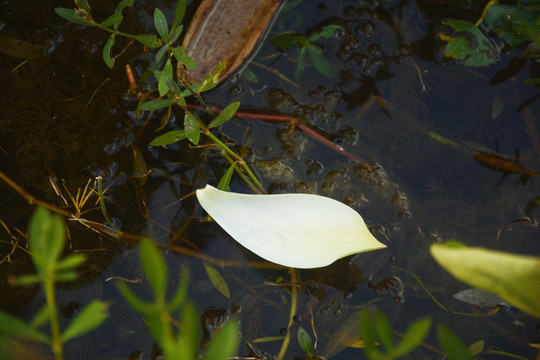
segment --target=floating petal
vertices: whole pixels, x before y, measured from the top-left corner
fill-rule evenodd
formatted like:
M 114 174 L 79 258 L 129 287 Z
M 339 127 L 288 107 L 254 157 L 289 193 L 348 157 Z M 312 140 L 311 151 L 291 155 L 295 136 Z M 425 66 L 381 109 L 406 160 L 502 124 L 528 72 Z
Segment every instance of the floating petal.
M 361 216 L 354 210 L 341 202 L 322 196 L 307 194 L 250 195 L 222 191 L 209 185 L 196 191 L 199 202 L 212 218 L 233 238 L 242 245 L 264 259 L 284 266 L 298 268 L 315 268 L 327 266 L 340 258 L 357 253 L 384 248 L 387 247 L 375 239 L 366 226 Z

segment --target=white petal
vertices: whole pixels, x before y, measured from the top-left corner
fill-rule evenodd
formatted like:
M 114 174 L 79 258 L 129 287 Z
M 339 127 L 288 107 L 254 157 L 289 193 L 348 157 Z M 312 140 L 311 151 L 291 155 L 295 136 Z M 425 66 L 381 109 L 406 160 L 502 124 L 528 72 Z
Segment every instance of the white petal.
M 225 192 L 208 185 L 203 189 L 196 190 L 197 197 L 202 206 L 215 221 L 231 236 L 242 245 L 264 259 L 284 266 L 298 268 L 314 268 L 326 266 L 344 256 L 387 247 L 375 239 L 367 228 L 361 216 L 354 210 L 341 202 L 322 196 L 307 194 L 254 195 Z

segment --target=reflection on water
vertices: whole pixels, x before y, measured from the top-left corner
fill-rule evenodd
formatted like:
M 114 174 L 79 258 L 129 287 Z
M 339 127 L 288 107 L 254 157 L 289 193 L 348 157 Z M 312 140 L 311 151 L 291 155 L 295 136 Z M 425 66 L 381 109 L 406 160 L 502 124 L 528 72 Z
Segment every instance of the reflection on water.
M 293 330 L 314 326 L 318 332 L 321 351 L 334 341 L 339 325 L 371 301 L 389 316 L 395 330 L 402 331 L 414 320 L 427 314 L 455 329 L 468 344 L 480 340 L 528 358 L 533 355 L 526 342 L 535 340 L 536 321 L 522 314 L 517 315 L 524 326 L 514 326 L 514 319 L 501 314 L 486 319 L 461 317 L 439 309 L 412 276 L 395 268 L 412 270 L 438 299 L 451 309 L 467 312 L 478 311 L 451 297 L 465 288 L 436 265 L 427 251 L 430 243 L 451 238 L 469 244 L 522 253 L 540 254 L 538 243 L 536 175 L 519 184 L 520 174 L 512 173 L 500 183 L 504 170 L 485 167 L 474 158 L 476 145 L 511 158 L 519 148 L 519 162 L 533 171 L 540 168 L 530 133 L 538 105 L 534 101 L 526 111 L 513 112 L 536 92 L 522 83 L 529 75 L 524 71 L 513 74 L 507 81 L 491 81 L 515 53 L 502 54 L 499 62 L 488 68 L 476 69 L 444 62 L 437 33 L 444 18 L 461 16 L 464 8 L 443 2 L 417 1 L 289 1 L 274 26 L 273 34 L 288 31 L 308 35 L 327 25 L 341 25 L 333 38 L 318 41 L 334 75 L 328 79 L 308 64 L 299 79 L 294 79 L 296 48 L 279 52 L 269 43 L 264 43 L 256 61 L 300 84 L 299 88 L 257 65 L 248 67 L 259 80 L 255 83 L 237 75 L 204 97 L 207 103 L 222 107 L 234 100 L 242 102 L 242 111 L 289 114 L 370 164 L 366 167 L 335 152 L 289 124 L 237 119 L 220 127 L 221 139 L 233 145 L 255 168 L 269 193 L 306 192 L 330 196 L 359 210 L 373 234 L 389 248 L 339 261 L 326 269 L 300 272 L 300 306 Z M 0 6 L 1 34 L 33 43 L 48 56 L 31 61 L 10 73 L 22 60 L 0 53 L 1 82 L 5 87 L 0 103 L 0 168 L 38 198 L 65 207 L 50 185 L 49 176 L 63 180 L 72 195 L 97 173 L 106 175 L 108 213 L 119 220 L 124 231 L 136 234 L 149 233 L 161 244 L 182 247 L 236 264 L 261 260 L 234 243 L 216 224 L 199 222 L 203 214 L 191 193 L 206 183 L 216 184 L 229 165 L 213 148 L 191 148 L 186 142 L 163 148 L 147 148 L 162 115 L 156 112 L 147 126 L 133 116 L 136 102 L 124 96 L 127 86 L 121 66 L 130 62 L 138 72 L 148 65 L 148 59 L 135 45 L 128 48 L 111 72 L 103 63 L 100 52 L 107 34 L 67 24 L 53 14 L 53 6 L 73 7 L 71 2 L 4 1 Z M 153 346 L 143 321 L 121 301 L 110 276 L 134 280 L 145 278 L 131 245 L 101 237 L 79 225 L 70 223 L 70 247 L 90 255 L 80 284 L 59 288 L 64 323 L 95 296 L 111 302 L 111 320 L 96 332 L 67 346 L 70 358 L 125 358 L 141 350 L 148 359 Z M 196 302 L 208 333 L 233 312 L 242 320 L 244 341 L 282 335 L 288 321 L 288 291 L 288 270 L 227 266 L 219 270 L 231 289 L 231 299 L 225 298 L 210 284 L 200 260 L 167 250 L 166 255 L 173 290 L 181 263 L 191 265 L 191 296 Z M 40 289 L 11 289 L 5 281 L 6 274 L 32 272 L 26 253 L 17 251 L 1 263 L 0 307 L 27 319 L 43 300 Z M 32 208 L 1 183 L 0 218 L 12 233 L 25 228 Z M 150 31 L 153 8 L 158 5 L 171 19 L 175 1 L 137 2 L 133 11 L 126 11 L 126 32 Z M 136 142 L 151 172 L 143 187 L 138 183 L 132 161 L 131 143 Z M 108 16 L 113 10 L 109 2 L 94 1 L 95 16 Z M 84 217 L 101 223 L 102 217 L 92 198 Z M 262 353 L 277 354 L 280 342 L 251 345 Z M 342 351 L 335 358 L 359 358 L 361 349 L 339 347 Z M 10 235 L 2 228 L 1 256 L 11 252 Z M 230 189 L 241 193 L 250 191 L 235 179 Z M 482 5 L 468 4 L 471 18 L 478 16 Z M 150 294 L 148 285 L 133 286 L 141 295 Z M 291 346 L 289 357 L 302 357 L 301 349 Z M 417 356 L 436 357 L 430 350 L 420 349 Z M 183 124 L 170 123 L 168 127 L 175 130 Z M 427 338 L 428 344 L 437 346 L 435 338 Z

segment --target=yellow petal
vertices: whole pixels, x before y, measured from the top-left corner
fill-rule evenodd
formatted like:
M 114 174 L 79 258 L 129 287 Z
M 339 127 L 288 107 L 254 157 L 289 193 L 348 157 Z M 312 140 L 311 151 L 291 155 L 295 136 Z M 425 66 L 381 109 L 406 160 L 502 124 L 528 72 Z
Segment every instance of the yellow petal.
M 340 258 L 353 254 L 387 247 L 375 239 L 366 226 L 362 218 L 355 210 L 340 202 L 323 196 L 303 194 L 250 195 L 221 191 L 208 185 L 203 189 L 196 190 L 198 201 L 208 213 L 227 233 L 243 246 L 266 260 L 288 267 L 301 268 L 315 268 L 327 266 Z

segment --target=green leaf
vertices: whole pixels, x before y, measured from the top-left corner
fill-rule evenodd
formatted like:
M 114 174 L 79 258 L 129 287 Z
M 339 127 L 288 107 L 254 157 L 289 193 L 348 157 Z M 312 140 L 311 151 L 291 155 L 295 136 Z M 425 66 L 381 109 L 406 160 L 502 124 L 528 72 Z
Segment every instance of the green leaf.
M 481 353 L 484 349 L 485 345 L 485 341 L 483 340 L 479 340 L 472 344 L 468 347 L 469 352 L 474 356 L 475 356 Z
M 115 10 L 115 14 L 120 14 L 125 7 L 129 7 L 133 6 L 134 2 L 134 0 L 123 0 L 116 6 Z
M 321 49 L 315 45 L 308 45 L 307 48 L 307 53 L 310 61 L 317 71 L 318 71 L 323 75 L 327 77 L 332 77 L 332 69 L 330 64 L 325 58 L 322 53 Z
M 233 173 L 237 163 L 239 162 L 235 161 L 234 163 L 230 165 L 230 166 L 221 178 L 217 187 L 219 190 L 228 191 L 229 186 L 232 178 Z
M 63 271 L 65 272 L 60 272 L 55 274 L 55 281 L 60 282 L 69 282 L 77 280 L 79 276 L 77 272 L 73 271 Z
M 385 357 L 376 347 L 375 337 L 375 333 L 373 327 L 373 323 L 371 320 L 368 312 L 363 312 L 361 315 L 361 331 L 363 335 L 364 341 L 364 346 L 365 344 L 364 350 L 369 360 L 375 360 L 384 359 Z
M 230 291 L 227 284 L 225 280 L 219 272 L 213 266 L 206 262 L 203 262 L 204 267 L 207 274 L 210 280 L 216 289 L 222 294 L 228 298 L 230 298 Z
M 431 319 L 428 318 L 415 321 L 408 329 L 402 338 L 399 344 L 395 349 L 393 353 L 396 357 L 400 357 L 404 356 L 408 354 L 420 345 L 427 335 L 431 326 Z
M 163 258 L 152 241 L 148 238 L 144 238 L 141 242 L 140 247 L 140 256 L 143 269 L 149 282 L 154 289 L 155 297 L 158 299 L 165 299 L 168 275 L 166 266 Z
M 143 35 L 139 35 L 135 36 L 135 39 L 144 45 L 150 48 L 157 48 L 161 46 L 162 42 L 153 34 L 141 34 Z
M 309 358 L 312 358 L 314 353 L 314 348 L 312 340 L 310 336 L 307 332 L 302 326 L 298 330 L 297 337 L 298 343 L 300 347 Z
M 123 16 L 120 14 L 112 14 L 106 19 L 102 22 L 99 24 L 104 27 L 109 27 L 112 25 L 114 25 L 115 29 L 116 29 L 123 19 Z
M 60 256 L 64 246 L 65 240 L 65 232 L 63 220 L 59 217 L 51 214 L 44 208 L 38 207 L 32 216 L 29 227 L 30 249 L 30 253 L 34 255 L 33 260 L 39 273 L 44 274 L 48 266 L 55 264 Z
M 448 42 L 445 52 L 445 56 L 461 60 L 465 60 L 465 65 L 470 66 L 485 66 L 494 62 L 497 57 L 497 53 L 490 39 L 479 29 L 473 24 L 461 20 L 449 19 L 446 23 L 459 33 L 465 33 L 467 37 L 461 36 L 453 38 L 445 36 L 441 37 Z
M 474 287 L 488 291 L 497 295 L 510 304 L 517 307 L 535 317 L 540 318 L 540 268 L 540 257 L 521 255 L 461 245 L 454 243 L 436 244 L 431 245 L 431 253 L 437 262 L 456 278 Z
M 187 138 L 195 145 L 197 145 L 199 141 L 200 135 L 200 127 L 197 119 L 192 113 L 188 112 L 186 112 L 184 120 L 184 128 Z
M 153 140 L 150 143 L 151 146 L 163 146 L 180 141 L 186 138 L 187 138 L 186 134 L 184 130 L 175 130 L 166 133 L 157 137 Z
M 180 25 L 181 24 L 185 14 L 186 10 L 186 0 L 178 0 L 175 10 L 175 13 L 173 22 L 171 26 L 171 32 L 174 32 Z
M 173 297 L 167 306 L 168 311 L 172 313 L 186 301 L 188 285 L 189 283 L 189 268 L 186 266 L 182 266 L 180 272 L 179 285 Z
M 42 326 L 46 324 L 49 320 L 49 317 L 51 313 L 52 308 L 49 304 L 45 304 L 33 317 L 30 324 L 29 325 L 35 329 L 37 329 Z
M 500 4 L 494 4 L 489 7 L 484 18 L 489 27 L 503 39 L 508 45 L 515 46 L 530 40 L 534 40 L 538 45 L 539 41 L 537 35 L 540 31 L 540 27 L 536 23 L 536 18 L 529 12 L 524 10 L 517 6 Z
M 199 344 L 200 329 L 199 324 L 199 317 L 195 308 L 191 302 L 188 302 L 182 309 L 182 314 L 181 318 L 182 330 L 180 336 L 181 340 L 176 343 L 175 346 L 174 352 L 171 356 L 171 359 L 197 359 Z
M 226 360 L 232 358 L 237 354 L 239 343 L 239 331 L 240 331 L 238 322 L 233 319 L 231 319 L 220 329 L 215 338 L 209 346 L 208 351 L 206 356 L 206 360 Z
M 242 77 L 248 81 L 256 83 L 258 83 L 258 79 L 254 72 L 248 67 L 246 67 L 242 72 Z
M 77 14 L 75 10 L 66 8 L 60 8 L 60 7 L 54 9 L 57 14 L 58 15 L 67 20 L 74 23 L 81 25 L 91 26 L 95 26 L 93 23 L 86 21 L 78 14 Z
M 115 34 L 112 34 L 107 41 L 103 49 L 103 58 L 107 66 L 112 69 L 114 65 L 115 60 L 111 57 L 111 49 L 112 47 L 115 43 Z
M 173 56 L 177 59 L 178 63 L 179 62 L 187 68 L 192 70 L 196 68 L 195 62 L 193 60 L 190 56 L 185 53 L 185 50 L 188 48 L 182 47 L 176 47 L 172 49 Z
M 0 334 L 10 337 L 17 337 L 43 343 L 48 343 L 49 339 L 46 335 L 22 321 L 16 318 L 5 313 L 0 313 Z
M 200 85 L 197 90 L 197 93 L 199 93 L 207 91 L 213 88 L 218 85 L 219 81 L 219 74 L 225 69 L 226 65 L 224 61 L 222 61 L 217 64 L 215 71 L 209 74 L 201 81 Z
M 180 26 L 175 29 L 175 30 L 171 32 L 169 40 L 169 43 L 173 44 L 173 43 L 177 41 L 177 40 L 180 36 L 183 30 L 183 26 L 181 24 Z
M 274 36 L 269 40 L 271 44 L 279 50 L 284 50 L 291 47 L 295 46 L 299 46 L 298 45 L 297 35 L 294 34 L 289 32 L 287 32 Z
M 146 110 L 151 111 L 161 109 L 169 106 L 175 103 L 175 99 L 167 98 L 165 99 L 160 99 L 147 102 L 141 105 L 140 108 L 142 110 Z
M 163 41 L 166 42 L 168 41 L 169 33 L 167 22 L 166 18 L 162 12 L 159 8 L 155 8 L 154 13 L 154 23 L 157 31 Z
M 31 285 L 40 282 L 42 278 L 38 275 L 34 274 L 30 274 L 28 275 L 24 275 L 16 277 L 15 282 L 16 285 L 25 286 Z
M 163 69 L 163 71 L 155 73 L 159 75 L 158 80 L 158 89 L 160 96 L 164 96 L 165 95 L 170 91 L 172 84 L 173 80 L 172 67 L 171 60 L 167 59 L 166 63 Z
M 86 260 L 86 256 L 83 254 L 78 253 L 80 254 L 74 254 L 67 256 L 60 261 L 56 267 L 57 271 L 70 270 L 75 268 L 83 264 Z
M 231 119 L 239 108 L 240 104 L 239 102 L 234 102 L 230 104 L 226 107 L 226 108 L 222 110 L 214 120 L 209 123 L 208 128 L 213 128 L 223 124 Z
M 67 327 L 61 336 L 62 340 L 66 342 L 70 340 L 81 336 L 93 330 L 101 325 L 108 317 L 108 311 L 107 313 L 108 306 L 104 303 L 100 301 L 93 301 L 82 309 Z
M 325 38 L 329 38 L 333 37 L 336 31 L 343 27 L 340 25 L 328 25 L 323 27 L 323 29 L 319 32 L 313 34 L 313 35 L 309 36 L 309 41 L 314 41 L 318 39 L 323 37 Z
M 448 360 L 474 360 L 474 358 L 469 351 L 465 344 L 451 331 L 442 325 L 438 325 L 437 330 L 438 338 L 443 350 L 446 354 Z
M 116 281 L 116 285 L 122 296 L 127 303 L 132 308 L 136 311 L 144 315 L 155 313 L 157 312 L 156 307 L 153 303 L 146 302 L 138 298 L 133 291 L 129 289 L 125 282 L 120 281 Z
M 393 336 L 390 324 L 388 319 L 382 312 L 377 312 L 375 319 L 375 323 L 376 333 L 378 334 L 378 338 L 389 354 L 394 348 L 394 343 Z

